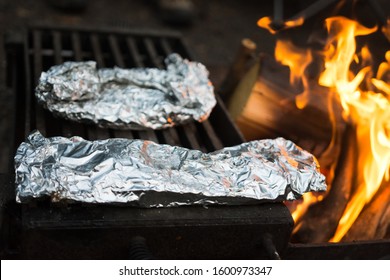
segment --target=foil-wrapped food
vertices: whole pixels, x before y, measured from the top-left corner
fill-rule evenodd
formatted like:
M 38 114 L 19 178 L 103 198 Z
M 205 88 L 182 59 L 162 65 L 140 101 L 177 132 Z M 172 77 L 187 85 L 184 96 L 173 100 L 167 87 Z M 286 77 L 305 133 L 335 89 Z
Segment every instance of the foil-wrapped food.
M 212 85 L 208 78 L 208 72 L 204 65 L 181 58 L 178 54 L 171 54 L 165 60 L 167 69 L 147 68 L 134 68 L 130 69 L 112 68 L 97 69 L 96 62 L 91 61 L 83 62 L 67 62 L 52 67 L 46 72 L 42 73 L 35 92 L 38 102 L 56 115 L 70 120 L 96 124 L 102 127 L 120 129 L 162 129 L 193 120 L 200 121 L 207 119 L 216 102 Z
M 314 156 L 300 148 L 290 141 L 280 138 L 272 140 L 261 140 L 244 143 L 240 145 L 226 148 L 210 153 L 141 140 L 115 139 L 88 141 L 78 137 L 67 138 L 61 137 L 46 138 L 37 131 L 29 135 L 27 140 L 20 145 L 15 156 L 16 184 L 16 200 L 21 203 L 34 198 L 49 196 L 54 201 L 66 200 L 93 203 L 115 203 L 147 207 L 160 207 L 203 204 L 243 204 L 270 201 L 292 200 L 300 197 L 303 193 L 313 191 L 322 191 L 326 189 L 325 178 L 319 171 L 318 164 Z

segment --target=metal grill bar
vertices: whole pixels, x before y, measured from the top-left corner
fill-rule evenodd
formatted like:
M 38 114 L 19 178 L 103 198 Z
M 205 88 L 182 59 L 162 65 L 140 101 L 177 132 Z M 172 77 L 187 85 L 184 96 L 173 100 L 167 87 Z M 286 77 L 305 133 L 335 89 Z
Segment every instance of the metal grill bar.
M 138 67 L 142 67 L 144 66 L 141 55 L 140 54 L 138 51 L 134 38 L 128 37 L 126 39 L 126 44 L 129 52 L 134 63 L 134 66 Z
M 53 31 L 53 38 L 54 56 L 54 61 L 57 65 L 62 63 L 63 61 L 61 53 L 62 47 L 62 41 L 61 34 L 57 31 Z
M 36 82 L 38 81 L 41 74 L 42 68 L 42 46 L 41 31 L 37 30 L 33 32 L 33 49 L 34 81 Z M 44 113 L 36 102 L 34 102 L 35 106 L 32 106 L 35 112 L 35 122 L 34 124 L 38 130 L 42 132 L 45 136 L 46 134 L 46 129 L 45 122 Z M 29 104 L 31 102 L 30 99 L 31 97 L 30 92 L 26 92 L 26 104 Z M 26 124 L 26 129 L 30 129 L 27 126 Z M 26 132 L 26 136 L 27 134 L 29 132 Z
M 54 51 L 54 62 L 57 66 L 58 65 L 63 63 L 63 61 L 61 53 L 62 46 L 61 34 L 57 31 L 53 31 L 52 34 L 53 45 Z M 73 136 L 72 130 L 70 125 L 66 122 L 62 121 L 57 123 L 57 125 L 61 127 L 61 130 L 64 136 L 69 137 Z
M 71 36 L 72 46 L 74 54 L 74 57 L 76 61 L 82 61 L 83 59 L 82 50 L 79 33 L 77 32 L 72 32 Z
M 116 65 L 122 68 L 126 68 L 122 54 L 118 45 L 117 37 L 113 35 L 109 35 L 108 40 L 109 38 L 109 43 L 111 48 L 114 59 Z
M 97 34 L 91 34 L 90 39 L 92 47 L 94 59 L 95 59 L 99 67 L 104 67 L 104 62 L 102 53 L 99 41 Z

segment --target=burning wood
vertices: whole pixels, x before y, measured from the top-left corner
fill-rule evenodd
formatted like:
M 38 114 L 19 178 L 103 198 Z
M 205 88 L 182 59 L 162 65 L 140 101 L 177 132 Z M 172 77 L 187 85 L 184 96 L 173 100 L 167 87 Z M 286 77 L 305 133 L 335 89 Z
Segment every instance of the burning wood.
M 358 49 L 355 40 L 355 36 L 365 36 L 377 31 L 376 27 L 368 28 L 352 20 L 340 16 L 326 19 L 328 38 L 322 51 L 298 48 L 287 41 L 278 41 L 275 51 L 276 60 L 287 66 L 290 72 L 280 70 L 281 66 L 263 58 L 259 77 L 253 88 L 247 105 L 237 120 L 245 135 L 251 139 L 281 135 L 294 141 L 317 156 L 322 166 L 329 168 L 328 182 L 333 186 L 324 199 L 314 196 L 306 197 L 306 201 L 311 201 L 296 208 L 292 216 L 298 220 L 298 212 L 307 212 L 297 225 L 295 238 L 302 241 L 315 242 L 327 241 L 338 242 L 344 238 L 348 240 L 375 237 L 388 235 L 389 223 L 384 217 L 390 217 L 388 188 L 390 159 L 390 85 L 390 50 L 386 54 L 386 61 L 379 66 L 378 71 L 372 69 L 372 58 L 367 47 Z M 312 66 L 320 57 L 323 68 L 318 76 L 313 75 Z M 357 229 L 367 226 L 367 218 L 374 229 L 368 233 Z M 342 146 L 340 136 L 346 124 L 350 127 L 345 134 Z M 309 207 L 310 203 L 317 201 L 317 205 Z M 336 98 L 328 98 L 333 94 L 337 94 Z M 286 80 L 290 80 L 290 84 L 285 86 Z M 319 146 L 323 147 L 320 151 L 315 149 Z M 379 200 L 385 201 L 380 207 Z M 341 147 L 341 157 L 337 156 Z M 325 211 L 328 217 L 322 217 Z
M 273 59 L 265 55 L 260 55 L 260 71 L 257 78 L 246 106 L 237 119 L 237 122 L 249 141 L 258 138 L 272 138 L 281 135 L 293 140 L 316 156 L 319 160 L 322 167 L 328 166 L 328 164 L 337 160 L 338 152 L 336 151 L 337 145 L 333 145 L 331 153 L 324 153 L 332 140 L 333 128 L 332 123 L 329 118 L 329 109 L 335 113 L 335 127 L 339 133 L 343 132 L 345 124 L 341 119 L 341 108 L 337 99 L 325 88 L 312 84 L 315 94 L 311 95 L 305 107 L 301 110 L 297 110 L 295 103 L 295 97 L 301 90 L 287 83 L 289 76 L 288 69 L 275 62 Z M 330 106 L 323 106 L 329 102 Z
M 359 216 L 346 235 L 342 240 L 345 241 L 362 240 L 379 239 L 384 238 L 385 233 L 385 229 L 387 229 L 390 224 L 389 213 L 388 213 L 390 209 L 388 203 L 390 200 L 390 189 L 388 183 L 384 183 L 378 192 L 373 199 L 362 212 Z
M 377 229 L 376 232 L 375 238 L 378 239 L 390 239 L 390 204 L 388 204 L 386 209 L 380 221 Z

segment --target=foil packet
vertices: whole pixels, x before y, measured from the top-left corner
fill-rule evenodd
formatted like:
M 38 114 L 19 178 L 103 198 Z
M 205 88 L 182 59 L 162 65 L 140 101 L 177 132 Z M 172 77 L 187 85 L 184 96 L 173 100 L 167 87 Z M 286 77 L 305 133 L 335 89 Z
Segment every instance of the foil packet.
M 67 138 L 61 137 L 45 138 L 36 130 L 18 147 L 15 158 L 16 182 L 16 201 L 25 202 L 31 199 L 49 196 L 52 201 L 74 201 L 92 203 L 127 204 L 144 207 L 163 207 L 187 205 L 229 204 L 227 205 L 249 204 L 267 201 L 293 200 L 299 198 L 305 192 L 326 190 L 325 177 L 320 173 L 317 161 L 311 154 L 303 150 L 290 141 L 281 138 L 248 142 L 237 146 L 229 147 L 210 153 L 141 140 L 132 140 L 119 138 L 93 141 L 88 141 L 78 137 Z
M 125 129 L 160 129 L 195 120 L 200 122 L 207 119 L 216 103 L 213 86 L 208 78 L 209 73 L 204 65 L 184 59 L 177 54 L 171 54 L 165 58 L 166 69 L 148 68 L 141 68 L 123 69 L 118 67 L 97 69 L 95 61 L 79 62 L 67 62 L 52 67 L 46 72 L 42 72 L 35 94 L 39 103 L 57 116 L 74 121 L 92 123 L 104 128 Z

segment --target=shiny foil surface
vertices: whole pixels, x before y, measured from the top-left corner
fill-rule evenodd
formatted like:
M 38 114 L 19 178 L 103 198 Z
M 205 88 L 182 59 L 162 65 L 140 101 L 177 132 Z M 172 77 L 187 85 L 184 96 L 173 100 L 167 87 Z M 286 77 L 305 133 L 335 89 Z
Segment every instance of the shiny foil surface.
M 175 146 L 159 144 L 150 141 L 121 139 L 122 138 L 93 141 L 87 141 L 79 137 L 66 138 L 62 137 L 45 138 L 36 130 L 19 147 L 15 156 L 16 184 L 16 200 L 22 203 L 34 198 L 49 196 L 52 201 L 75 201 L 93 203 L 127 204 L 144 207 L 160 207 L 201 204 L 244 204 L 271 201 L 292 200 L 298 198 L 305 192 L 326 190 L 325 177 L 319 172 L 317 160 L 309 153 L 301 149 L 291 142 L 282 138 L 254 141 L 208 153 Z
M 57 116 L 78 122 L 93 123 L 102 127 L 120 129 L 159 129 L 169 127 L 192 120 L 201 121 L 207 119 L 216 103 L 213 86 L 208 78 L 208 72 L 204 65 L 181 58 L 178 54 L 171 54 L 165 59 L 166 69 L 148 68 L 134 68 L 130 69 L 112 68 L 96 69 L 96 62 L 91 61 L 83 62 L 67 62 L 52 67 L 46 72 L 42 73 L 35 91 L 38 102 Z

